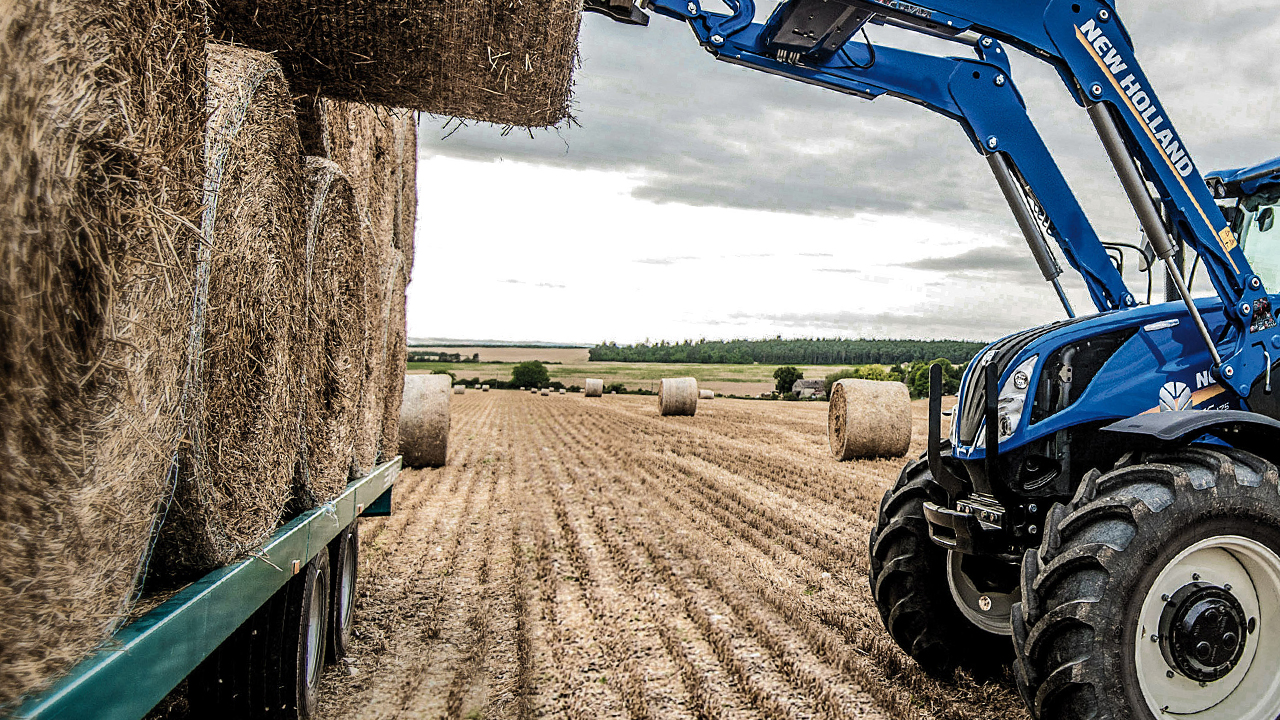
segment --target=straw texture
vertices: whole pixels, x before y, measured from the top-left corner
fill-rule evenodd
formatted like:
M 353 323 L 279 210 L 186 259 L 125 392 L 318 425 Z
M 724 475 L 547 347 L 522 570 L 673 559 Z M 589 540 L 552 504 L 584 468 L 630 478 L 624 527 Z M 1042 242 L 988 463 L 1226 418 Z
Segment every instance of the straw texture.
M 149 542 L 168 499 L 171 466 L 180 435 L 181 389 L 193 287 L 186 265 L 198 242 L 205 67 L 202 5 L 185 1 L 98 3 L 0 0 L 0 217 L 0 529 L 0 707 L 38 686 L 92 649 L 128 613 L 135 586 L 146 567 Z
M 195 356 L 188 446 L 172 507 L 156 553 L 160 572 L 182 578 L 228 563 L 265 539 L 283 518 L 299 469 L 302 375 L 295 370 L 305 359 L 303 351 L 305 286 L 304 175 L 290 91 L 278 64 L 270 56 L 246 49 L 209 44 L 209 116 L 205 142 L 207 167 L 202 249 L 196 263 L 197 295 L 191 335 Z

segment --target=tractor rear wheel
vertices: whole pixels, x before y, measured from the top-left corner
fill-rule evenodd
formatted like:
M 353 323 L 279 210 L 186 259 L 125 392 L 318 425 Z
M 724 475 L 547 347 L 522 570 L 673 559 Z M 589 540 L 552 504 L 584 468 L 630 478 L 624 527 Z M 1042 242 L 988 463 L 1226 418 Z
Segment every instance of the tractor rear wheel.
M 1274 720 L 1280 713 L 1280 618 L 1280 499 L 1276 466 L 1258 456 L 1225 447 L 1195 446 L 1162 453 L 1127 457 L 1110 473 L 1087 476 L 1069 505 L 1052 508 L 1039 550 L 1028 550 L 1023 566 L 1023 601 L 1014 607 L 1015 678 L 1034 716 L 1042 720 L 1108 717 L 1117 720 L 1150 720 L 1174 715 L 1205 720 Z
M 977 611 L 963 612 L 959 604 L 968 596 L 957 588 L 964 586 L 959 560 L 931 540 L 923 510 L 924 502 L 947 504 L 946 492 L 933 478 L 925 457 L 906 465 L 895 486 L 883 496 L 877 524 L 870 537 L 870 584 L 873 597 L 890 637 L 929 674 L 949 679 L 958 667 L 983 680 L 1001 675 L 1013 655 L 1009 638 L 982 628 L 971 619 Z

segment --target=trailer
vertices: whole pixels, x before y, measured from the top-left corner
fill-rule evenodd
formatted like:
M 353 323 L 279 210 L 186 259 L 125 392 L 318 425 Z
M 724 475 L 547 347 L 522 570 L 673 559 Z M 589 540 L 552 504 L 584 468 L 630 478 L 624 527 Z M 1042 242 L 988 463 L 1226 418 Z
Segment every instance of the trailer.
M 390 515 L 392 490 L 402 463 L 398 456 L 351 483 L 337 499 L 305 512 L 280 528 L 270 539 L 240 561 L 209 573 L 122 628 L 45 692 L 22 703 L 9 717 L 24 720 L 99 718 L 103 720 L 140 720 L 186 678 L 193 716 L 298 718 L 310 716 L 317 700 L 320 672 L 325 661 L 336 662 L 345 652 L 352 628 L 358 553 L 358 518 Z

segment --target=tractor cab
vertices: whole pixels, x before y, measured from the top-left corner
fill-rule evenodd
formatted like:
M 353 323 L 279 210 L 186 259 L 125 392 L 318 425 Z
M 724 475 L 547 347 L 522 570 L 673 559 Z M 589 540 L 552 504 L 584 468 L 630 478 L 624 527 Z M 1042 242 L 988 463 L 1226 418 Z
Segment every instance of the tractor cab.
M 1251 266 L 1272 293 L 1280 289 L 1280 231 L 1275 218 L 1280 212 L 1280 157 L 1251 167 L 1214 172 L 1206 176 L 1206 182 L 1240 242 Z

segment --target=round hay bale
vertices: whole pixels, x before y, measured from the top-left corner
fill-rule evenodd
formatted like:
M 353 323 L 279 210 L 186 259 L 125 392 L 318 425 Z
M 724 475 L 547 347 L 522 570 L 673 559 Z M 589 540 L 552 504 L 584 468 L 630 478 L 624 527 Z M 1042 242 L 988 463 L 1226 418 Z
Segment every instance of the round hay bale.
M 715 391 L 704 389 L 699 389 L 699 400 L 707 400 L 714 399 L 715 395 Z
M 361 383 L 368 349 L 365 337 L 368 310 L 364 270 L 369 242 L 350 183 L 335 162 L 310 156 L 304 160 L 310 197 L 305 223 L 306 271 L 306 330 L 300 341 L 304 387 L 303 421 L 307 468 L 302 480 L 301 496 L 307 505 L 328 502 L 344 490 L 353 472 L 353 452 L 360 413 Z
M 181 433 L 182 385 L 194 288 L 189 260 L 199 242 L 205 103 L 204 4 L 183 1 L 94 3 L 27 0 L 4 5 L 0 18 L 0 252 L 0 489 L 0 707 L 12 710 L 14 699 L 39 687 L 88 652 L 128 616 L 172 482 L 171 467 Z
M 602 379 L 595 379 L 589 378 L 585 380 L 585 397 L 601 397 L 603 393 L 604 383 Z
M 209 117 L 205 141 L 206 177 L 202 243 L 196 260 L 197 295 L 190 337 L 194 359 L 188 391 L 193 401 L 188 412 L 190 444 L 184 453 L 181 475 L 157 551 L 157 564 L 166 575 L 189 576 L 228 563 L 264 540 L 276 527 L 291 496 L 300 453 L 301 376 L 296 370 L 305 329 L 303 311 L 305 291 L 304 174 L 290 91 L 278 63 L 267 54 L 210 43 L 208 47 Z
M 535 388 L 531 388 L 529 392 L 532 394 L 536 395 L 540 392 Z
M 611 391 L 609 394 L 612 396 L 616 396 L 617 394 L 617 392 L 615 391 Z
M 489 392 L 490 388 L 490 386 L 486 384 L 481 386 L 482 393 L 483 392 Z
M 563 388 L 560 388 L 558 392 L 561 396 L 567 394 L 567 389 Z
M 544 388 L 540 390 L 540 395 L 543 396 L 549 396 L 550 394 L 549 389 Z
M 458 395 L 465 394 L 466 386 L 460 384 L 453 386 L 453 393 Z
M 210 5 L 210 20 L 216 38 L 278 55 L 299 95 L 320 96 L 399 107 L 499 124 L 538 127 L 554 125 L 567 117 L 581 6 L 568 0 L 516 4 L 454 0 L 423 4 L 380 0 L 319 0 L 302 7 L 283 0 L 223 0 Z
M 665 378 L 661 380 L 659 391 L 659 408 L 661 416 L 691 416 L 695 414 L 699 395 L 696 378 L 690 377 L 684 378 Z
M 447 460 L 447 447 L 450 424 L 450 381 L 448 375 L 407 375 L 405 379 L 402 402 L 399 419 L 399 452 L 403 457 L 404 465 L 411 467 L 439 467 L 445 465 Z
M 406 289 L 409 278 L 408 262 L 401 252 L 393 248 L 394 264 L 398 269 L 393 276 L 393 282 L 388 300 L 390 309 L 387 324 L 387 346 L 384 372 L 385 392 L 382 419 L 381 437 L 378 444 L 380 461 L 386 461 L 399 451 L 399 411 L 402 401 L 405 373 L 407 366 Z
M 911 439 L 911 412 L 909 392 L 905 384 L 897 382 L 872 381 L 859 379 L 843 379 L 833 384 L 828 415 L 828 432 L 832 456 L 842 461 L 858 458 L 885 457 L 900 457 L 907 453 Z

